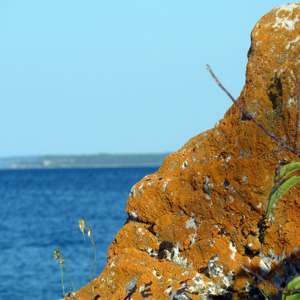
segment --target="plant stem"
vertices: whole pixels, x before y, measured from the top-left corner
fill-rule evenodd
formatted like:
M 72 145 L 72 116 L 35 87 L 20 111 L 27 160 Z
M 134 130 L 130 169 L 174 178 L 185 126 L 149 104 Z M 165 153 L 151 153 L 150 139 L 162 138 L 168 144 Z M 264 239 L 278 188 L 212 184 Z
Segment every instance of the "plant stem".
M 67 260 L 66 262 L 67 270 L 69 274 L 70 279 L 73 289 L 73 290 L 75 293 L 75 299 L 76 297 L 76 292 L 77 294 L 76 289 L 72 280 L 71 275 L 68 264 Z
M 245 271 L 250 273 L 254 275 L 257 278 L 269 285 L 280 291 L 293 292 L 300 292 L 300 289 L 288 289 L 279 287 L 275 284 L 266 280 L 261 276 L 249 268 L 244 264 L 243 263 L 242 267 Z
M 63 296 L 65 296 L 64 282 L 63 277 L 63 266 L 64 265 L 60 264 L 62 277 L 62 282 Z

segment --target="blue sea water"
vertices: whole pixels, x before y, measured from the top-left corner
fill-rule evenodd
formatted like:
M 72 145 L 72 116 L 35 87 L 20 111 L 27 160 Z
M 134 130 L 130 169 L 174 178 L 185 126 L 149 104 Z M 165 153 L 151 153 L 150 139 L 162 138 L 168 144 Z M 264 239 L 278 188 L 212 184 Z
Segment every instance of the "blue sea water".
M 107 249 L 127 219 L 125 211 L 127 199 L 132 186 L 148 174 L 156 172 L 158 168 L 149 167 L 145 168 L 106 168 L 100 169 L 6 170 L 0 170 L 0 299 L 10 300 L 17 299 L 30 300 L 35 299 L 54 300 L 63 298 L 60 266 L 54 259 L 54 249 L 59 248 L 63 258 L 67 260 L 75 287 L 79 289 L 90 281 L 89 264 L 92 268 L 94 261 L 94 251 L 89 239 L 84 240 L 83 236 L 79 229 L 78 222 L 81 218 L 85 219 L 92 230 L 97 253 L 97 263 L 93 278 L 98 277 L 106 264 Z M 67 271 L 64 266 L 64 279 L 66 292 L 70 292 L 71 286 Z

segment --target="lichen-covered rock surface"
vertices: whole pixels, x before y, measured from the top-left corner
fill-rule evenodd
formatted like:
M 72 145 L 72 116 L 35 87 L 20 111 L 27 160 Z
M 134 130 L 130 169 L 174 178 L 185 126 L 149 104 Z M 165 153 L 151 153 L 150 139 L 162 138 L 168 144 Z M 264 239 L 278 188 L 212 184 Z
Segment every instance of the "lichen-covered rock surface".
M 108 259 L 106 267 L 100 276 L 77 293 L 79 299 L 92 299 L 90 284 L 94 286 L 95 299 L 238 299 L 263 299 L 260 289 L 271 298 L 280 300 L 280 295 L 274 287 L 245 272 L 245 266 L 282 288 L 300 271 L 300 237 L 300 208 L 299 185 L 294 187 L 278 201 L 269 219 L 264 220 L 266 200 L 273 187 L 277 161 L 272 151 L 280 149 L 278 145 L 233 105 L 215 127 L 194 137 L 177 152 L 167 157 L 158 172 L 147 176 L 133 187 L 127 205 L 128 221 L 117 235 L 108 252 Z M 299 93 L 300 55 L 300 3 L 282 5 L 272 10 L 257 23 L 251 34 L 251 47 L 249 51 L 245 85 L 238 100 L 253 116 L 290 145 L 294 143 L 296 110 Z M 284 164 L 298 159 L 286 150 L 277 152 L 278 159 Z

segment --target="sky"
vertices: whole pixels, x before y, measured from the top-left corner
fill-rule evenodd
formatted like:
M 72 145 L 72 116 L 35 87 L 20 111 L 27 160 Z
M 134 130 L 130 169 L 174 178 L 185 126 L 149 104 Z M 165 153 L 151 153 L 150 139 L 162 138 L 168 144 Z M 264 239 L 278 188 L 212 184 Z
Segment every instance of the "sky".
M 259 19 L 275 7 L 287 3 L 286 1 L 266 0 L 239 1 L 159 0 L 102 0 L 0 0 L 0 100 L 1 106 L 0 129 L 0 157 L 43 155 L 113 153 L 117 154 L 136 153 L 160 153 L 177 151 L 192 137 L 214 126 L 232 104 L 225 94 L 217 86 L 206 69 L 207 63 L 234 97 L 238 97 L 245 82 L 245 74 L 251 31 Z

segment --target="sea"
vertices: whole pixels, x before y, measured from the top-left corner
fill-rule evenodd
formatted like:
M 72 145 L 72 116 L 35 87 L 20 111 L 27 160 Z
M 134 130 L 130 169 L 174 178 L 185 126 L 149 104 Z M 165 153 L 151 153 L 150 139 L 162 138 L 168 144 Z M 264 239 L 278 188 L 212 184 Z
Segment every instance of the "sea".
M 26 300 L 38 299 L 49 300 L 63 299 L 63 291 L 61 265 L 55 261 L 54 250 L 59 248 L 61 257 L 65 260 L 63 267 L 64 288 L 66 293 L 72 291 L 72 281 L 77 291 L 89 282 L 91 277 L 95 278 L 99 276 L 106 265 L 108 248 L 128 218 L 125 212 L 127 202 L 132 186 L 145 176 L 157 171 L 159 167 L 137 167 L 133 168 L 100 168 L 78 169 L 42 169 L 0 170 L 0 299 L 7 300 L 21 299 Z M 96 266 L 93 274 L 91 271 L 95 261 L 94 248 L 87 234 L 83 235 L 79 227 L 79 221 L 82 217 L 91 229 L 96 251 Z

